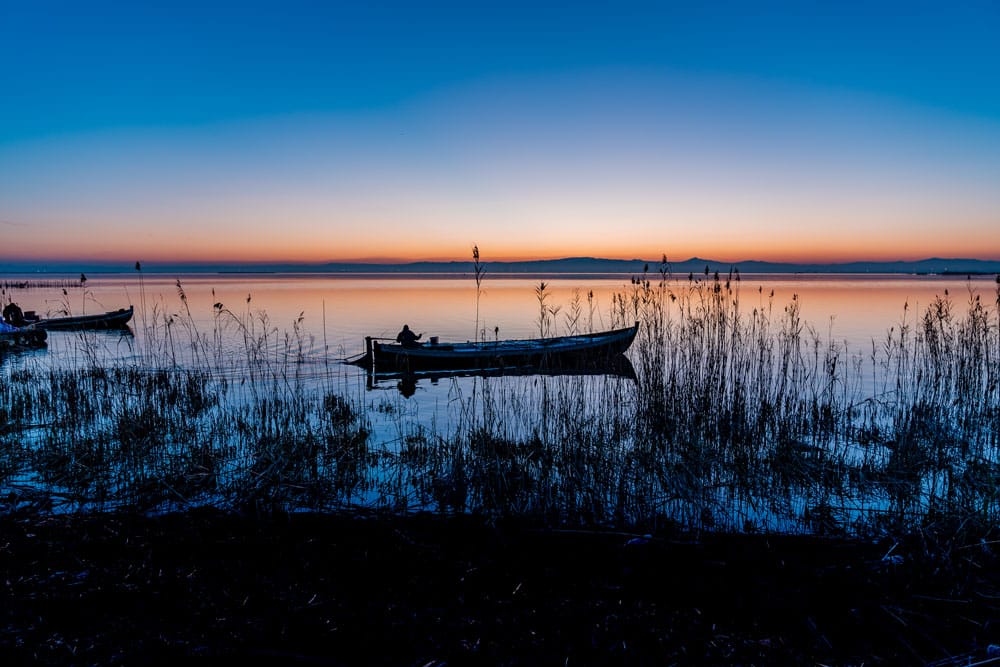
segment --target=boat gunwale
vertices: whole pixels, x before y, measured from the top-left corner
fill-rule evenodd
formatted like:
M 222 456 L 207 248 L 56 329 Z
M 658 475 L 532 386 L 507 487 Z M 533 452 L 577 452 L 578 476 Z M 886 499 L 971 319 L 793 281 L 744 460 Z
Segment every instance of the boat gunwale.
M 603 357 L 624 354 L 636 337 L 640 326 L 637 321 L 633 326 L 603 332 L 521 340 L 492 341 L 455 348 L 454 344 L 405 347 L 399 344 L 381 344 L 369 337 L 366 341 L 366 354 L 351 363 L 366 366 L 373 372 L 386 371 L 410 371 L 418 369 L 505 369 L 534 366 L 540 368 L 567 365 L 588 364 Z
M 380 343 L 377 339 L 373 339 L 373 352 L 396 356 L 445 357 L 469 356 L 474 357 L 497 353 L 516 354 L 543 354 L 549 352 L 564 352 L 583 351 L 593 347 L 605 346 L 619 339 L 633 336 L 638 332 L 639 322 L 631 326 L 602 332 L 540 338 L 518 339 L 507 339 L 499 341 L 471 341 L 450 343 L 424 344 L 417 347 L 406 347 L 397 343 Z
M 134 306 L 130 304 L 129 308 L 122 308 L 112 311 L 88 315 L 71 315 L 63 317 L 47 318 L 40 318 L 29 322 L 24 328 L 39 330 L 47 330 L 70 329 L 80 327 L 115 329 L 125 328 L 134 315 Z

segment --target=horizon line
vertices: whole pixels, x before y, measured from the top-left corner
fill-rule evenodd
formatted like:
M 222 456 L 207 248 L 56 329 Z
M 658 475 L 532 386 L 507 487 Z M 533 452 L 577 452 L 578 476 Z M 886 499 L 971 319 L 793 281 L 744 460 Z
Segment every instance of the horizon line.
M 0 273 L 18 271 L 57 272 L 77 270 L 81 267 L 91 270 L 106 270 L 123 265 L 127 267 L 114 272 L 131 272 L 137 266 L 150 269 L 188 268 L 197 270 L 239 268 L 244 269 L 278 267 L 321 270 L 331 266 L 348 268 L 381 267 L 393 267 L 402 268 L 419 265 L 472 265 L 473 259 L 360 259 L 315 261 L 289 260 L 224 260 L 220 261 L 186 260 L 125 261 L 101 259 L 16 259 L 0 258 Z M 481 261 L 482 265 L 556 264 L 570 262 L 617 263 L 643 263 L 654 269 L 661 265 L 664 258 L 669 266 L 699 262 L 735 268 L 741 265 L 765 265 L 777 267 L 838 267 L 864 265 L 892 265 L 923 264 L 935 262 L 956 262 L 982 264 L 1000 264 L 1000 259 L 985 259 L 970 257 L 926 257 L 918 259 L 861 259 L 826 261 L 745 259 L 736 261 L 725 261 L 695 255 L 682 260 L 671 260 L 663 255 L 658 259 L 604 257 L 583 255 L 552 258 L 528 259 L 501 259 Z

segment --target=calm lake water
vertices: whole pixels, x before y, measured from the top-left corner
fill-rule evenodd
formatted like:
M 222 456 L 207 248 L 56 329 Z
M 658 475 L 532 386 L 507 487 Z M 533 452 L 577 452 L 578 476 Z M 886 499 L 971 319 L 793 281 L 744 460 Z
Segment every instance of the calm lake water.
M 259 320 L 262 316 L 283 335 L 297 327 L 309 339 L 312 356 L 328 350 L 332 359 L 362 353 L 364 336 L 394 337 L 404 322 L 427 336 L 437 336 L 443 341 L 473 339 L 477 329 L 477 295 L 472 276 L 380 275 L 337 276 L 323 275 L 232 274 L 152 275 L 106 274 L 89 276 L 84 289 L 57 287 L 7 290 L 3 297 L 44 315 L 90 313 L 134 305 L 137 312 L 131 326 L 141 344 L 143 321 L 161 313 L 189 316 L 201 331 L 211 330 L 218 314 L 212 305 L 221 304 L 235 315 Z M 824 339 L 832 336 L 862 353 L 907 317 L 911 320 L 938 296 L 950 295 L 958 310 L 968 302 L 970 291 L 980 295 L 988 305 L 996 298 L 993 276 L 967 277 L 871 275 L 744 275 L 739 290 L 743 310 L 767 306 L 769 299 L 778 311 L 797 295 L 803 317 Z M 546 282 L 547 304 L 560 309 L 556 316 L 556 334 L 566 333 L 574 295 L 579 296 L 582 315 L 580 327 L 609 328 L 612 294 L 631 290 L 630 276 L 505 277 L 486 275 L 478 300 L 478 326 L 490 337 L 517 338 L 538 336 L 539 304 L 535 293 L 540 281 Z M 0 274 L 2 281 L 77 281 L 78 275 L 33 274 Z M 49 354 L 57 359 L 66 351 L 63 343 L 73 335 L 54 332 Z M 178 280 L 187 298 L 186 307 L 179 296 Z M 687 279 L 675 279 L 674 284 L 683 287 Z
M 101 312 L 134 305 L 136 310 L 129 339 L 114 333 L 82 336 L 69 332 L 51 332 L 48 348 L 33 361 L 60 366 L 101 359 L 127 359 L 143 349 L 144 337 L 166 318 L 174 317 L 174 355 L 194 328 L 203 335 L 219 335 L 221 345 L 239 352 L 247 342 L 237 320 L 253 328 L 255 336 L 267 335 L 273 354 L 281 356 L 292 346 L 305 365 L 323 369 L 364 352 L 364 336 L 394 338 L 403 324 L 442 341 L 464 341 L 477 337 L 477 290 L 472 276 L 239 274 L 141 275 L 132 274 L 92 274 L 81 288 L 76 274 L 0 274 L 0 282 L 35 281 L 44 285 L 27 289 L 7 289 L 2 298 L 45 316 Z M 911 324 L 935 298 L 949 294 L 960 313 L 974 293 L 990 305 L 996 299 L 993 276 L 960 277 L 876 275 L 747 275 L 738 283 L 742 311 L 771 307 L 777 314 L 796 297 L 805 323 L 822 339 L 845 344 L 850 354 L 865 355 L 904 321 Z M 555 310 L 555 335 L 569 333 L 574 311 L 579 331 L 611 328 L 612 295 L 631 291 L 631 276 L 505 277 L 487 275 L 478 297 L 478 331 L 489 338 L 522 338 L 539 336 L 539 302 L 535 291 L 544 281 L 547 307 Z M 683 290 L 690 281 L 678 276 L 670 284 Z M 359 376 L 358 370 L 346 366 L 340 372 Z M 88 348 L 86 357 L 81 355 L 81 343 Z M 183 365 L 185 355 L 175 356 Z
M 148 275 L 130 274 L 92 274 L 81 288 L 78 274 L 10 274 L 0 277 L 0 282 L 36 281 L 43 286 L 5 291 L 3 301 L 14 300 L 24 309 L 51 316 L 107 311 L 132 305 L 137 309 L 128 338 L 115 333 L 50 332 L 48 349 L 11 363 L 36 363 L 61 367 L 120 360 L 141 363 L 145 334 L 172 341 L 171 358 L 181 365 L 199 363 L 184 352 L 192 330 L 211 337 L 237 357 L 246 353 L 246 332 L 237 322 L 251 328 L 253 337 L 264 337 L 276 363 L 285 363 L 291 353 L 299 363 L 298 378 L 337 376 L 341 391 L 356 393 L 365 384 L 362 370 L 340 362 L 364 352 L 364 336 L 394 338 L 402 324 L 446 342 L 472 340 L 477 332 L 477 290 L 472 275 L 378 275 L 224 274 Z M 805 321 L 824 342 L 830 340 L 847 345 L 848 355 L 865 356 L 904 320 L 911 325 L 933 299 L 949 294 L 960 313 L 973 293 L 992 305 L 996 286 L 992 276 L 967 277 L 871 275 L 746 275 L 737 287 L 742 311 L 771 308 L 779 314 L 795 297 Z M 631 275 L 504 277 L 487 274 L 478 296 L 478 330 L 489 338 L 522 338 L 539 336 L 539 303 L 535 289 L 544 281 L 547 307 L 555 309 L 555 334 L 570 333 L 572 313 L 576 310 L 578 330 L 610 329 L 613 294 L 632 291 Z M 467 391 L 464 380 L 445 384 L 421 380 L 407 405 L 413 419 L 426 424 L 448 420 L 440 413 L 458 391 Z M 368 388 L 379 393 L 397 388 L 397 382 L 382 382 Z M 690 285 L 687 277 L 675 277 L 669 284 L 681 290 Z M 172 336 L 165 336 L 162 322 L 173 317 Z
M 403 324 L 446 342 L 477 337 L 521 338 L 539 336 L 539 283 L 557 334 L 612 328 L 615 295 L 635 292 L 630 276 L 487 277 L 478 295 L 472 276 L 206 274 L 177 276 L 126 274 L 93 275 L 80 287 L 77 275 L 42 275 L 0 275 L 0 282 L 36 281 L 34 287 L 5 289 L 2 300 L 51 316 L 109 311 L 132 305 L 137 309 L 130 332 L 50 332 L 48 349 L 3 359 L 4 381 L 12 381 L 19 368 L 46 384 L 46 370 L 99 367 L 201 369 L 226 382 L 225 410 L 190 417 L 195 441 L 213 443 L 219 478 L 235 479 L 237 497 L 262 463 L 252 430 L 236 433 L 239 445 L 230 446 L 228 431 L 243 420 L 265 419 L 264 415 L 240 411 L 259 403 L 254 387 L 267 382 L 272 400 L 311 387 L 342 396 L 363 413 L 371 458 L 358 458 L 358 481 L 343 482 L 344 463 L 330 464 L 330 475 L 312 470 L 308 480 L 331 479 L 349 491 L 335 502 L 378 507 L 448 507 L 448 492 L 461 492 L 462 506 L 506 512 L 535 511 L 554 502 L 562 514 L 604 521 L 620 512 L 633 516 L 668 515 L 689 525 L 811 530 L 832 511 L 838 525 L 867 525 L 885 513 L 918 514 L 954 475 L 934 471 L 900 486 L 893 477 L 910 466 L 874 428 L 823 435 L 821 419 L 812 437 L 854 473 L 831 484 L 815 456 L 815 441 L 764 439 L 769 478 L 757 485 L 738 466 L 748 465 L 721 448 L 719 465 L 704 466 L 696 477 L 684 452 L 644 449 L 643 436 L 621 436 L 643 406 L 643 382 L 611 374 L 563 379 L 532 376 L 491 381 L 468 378 L 420 379 L 415 387 L 390 378 L 372 382 L 363 370 L 342 362 L 363 353 L 365 336 L 393 338 Z M 741 314 L 763 309 L 775 327 L 789 303 L 797 302 L 810 339 L 837 345 L 842 372 L 863 372 L 857 382 L 842 378 L 831 391 L 851 390 L 838 407 L 884 405 L 871 383 L 869 358 L 891 330 L 916 326 L 928 305 L 947 294 L 958 317 L 977 294 L 996 318 L 997 286 L 993 277 L 748 275 L 729 298 L 738 298 Z M 45 441 L 52 424 L 24 424 L 25 437 L 49 454 L 5 464 L 16 489 L 47 484 L 45 466 L 70 464 L 73 471 L 82 469 L 61 448 L 90 442 L 86 439 Z M 112 412 L 124 410 L 106 437 L 98 415 L 94 433 L 113 442 L 134 442 L 133 408 L 157 416 L 160 406 L 135 406 L 127 385 L 123 396 L 108 404 Z M 895 427 L 931 442 L 949 421 L 911 423 L 905 414 Z M 996 429 L 985 425 L 969 431 L 991 470 Z M 121 479 L 145 479 L 145 469 L 101 478 L 109 488 L 131 488 Z M 455 436 L 469 448 L 449 458 L 437 458 Z M 706 403 L 680 408 L 694 413 L 714 410 L 710 391 Z M 175 454 L 149 462 L 151 467 L 178 465 Z M 686 276 L 669 282 L 669 289 L 689 290 Z M 992 408 L 971 406 L 976 419 L 989 418 Z M 185 457 L 194 455 L 184 433 L 178 447 Z M 269 368 L 267 376 L 248 377 L 246 368 Z M 538 436 L 552 449 L 531 451 Z M 700 437 L 697 417 L 685 433 Z M 546 416 L 551 406 L 561 406 L 557 420 Z M 493 431 L 477 441 L 478 424 Z M 801 470 L 792 482 L 782 477 L 790 469 Z M 170 412 L 178 423 L 188 424 L 188 417 Z M 184 480 L 197 479 L 202 473 L 187 471 Z M 699 373 L 706 369 L 695 364 L 684 372 Z M 282 489 L 307 488 L 301 480 Z M 476 473 L 449 467 L 478 466 Z M 101 485 L 88 481 L 84 495 Z M 609 450 L 602 445 L 607 439 L 619 443 Z M 695 383 L 681 397 L 699 392 Z M 284 463 L 299 455 L 280 455 Z

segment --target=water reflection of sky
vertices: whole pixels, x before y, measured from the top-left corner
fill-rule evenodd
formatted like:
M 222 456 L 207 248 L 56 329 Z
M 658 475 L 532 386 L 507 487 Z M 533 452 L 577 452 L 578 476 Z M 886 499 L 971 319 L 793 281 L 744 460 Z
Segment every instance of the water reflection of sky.
M 299 328 L 313 352 L 328 348 L 333 355 L 361 353 L 364 336 L 394 337 L 404 322 L 420 333 L 439 336 L 442 341 L 472 339 L 477 331 L 477 293 L 472 277 L 344 277 L 324 275 L 229 275 L 145 276 L 141 285 L 137 275 L 89 275 L 85 291 L 71 288 L 65 296 L 61 288 L 12 290 L 6 295 L 26 309 L 52 313 L 111 310 L 131 304 L 137 306 L 132 328 L 141 340 L 145 311 L 147 327 L 155 317 L 170 313 L 192 323 L 200 333 L 211 334 L 217 325 L 232 330 L 235 319 L 276 330 L 283 336 L 301 316 Z M 772 307 L 777 314 L 797 295 L 804 319 L 819 333 L 864 349 L 901 321 L 908 303 L 910 318 L 947 290 L 959 310 L 967 304 L 970 288 L 991 305 L 996 297 L 993 276 L 953 277 L 927 276 L 745 276 L 740 283 L 739 294 L 743 310 Z M 478 328 L 490 337 L 513 338 L 537 336 L 539 305 L 535 292 L 540 280 L 487 276 L 478 298 Z M 615 278 L 546 278 L 546 304 L 557 309 L 557 333 L 566 333 L 575 293 L 579 295 L 582 327 L 592 319 L 594 329 L 609 328 L 612 294 L 631 290 L 629 275 Z M 674 289 L 683 289 L 688 283 L 686 276 L 670 283 Z M 178 278 L 187 298 L 187 308 L 178 296 Z M 222 303 L 224 315 L 212 307 Z
M 372 445 L 395 457 L 415 439 L 433 443 L 469 433 L 482 423 L 512 442 L 527 443 L 542 429 L 550 429 L 544 437 L 556 447 L 562 442 L 558 423 L 545 424 L 542 405 L 556 406 L 577 423 L 607 429 L 628 422 L 641 395 L 640 385 L 614 375 L 422 378 L 408 386 L 401 378 L 369 378 L 363 370 L 340 361 L 362 352 L 364 335 L 392 337 L 403 322 L 443 340 L 469 340 L 476 329 L 476 290 L 472 279 L 299 276 L 182 276 L 183 300 L 175 278 L 150 277 L 140 287 L 137 276 L 90 276 L 86 289 L 50 287 L 15 291 L 9 295 L 26 310 L 88 312 L 135 305 L 137 310 L 130 332 L 50 332 L 48 349 L 4 359 L 5 372 L 22 367 L 42 370 L 111 365 L 205 370 L 223 388 L 218 399 L 231 406 L 253 405 L 258 395 L 274 397 L 301 390 L 338 394 L 362 409 Z M 768 308 L 776 321 L 794 296 L 805 320 L 821 340 L 847 341 L 848 354 L 866 360 L 873 345 L 906 316 L 911 326 L 930 301 L 949 292 L 960 315 L 973 291 L 992 307 L 997 293 L 991 276 L 968 280 L 938 277 L 748 276 L 741 281 L 738 294 L 742 313 Z M 810 513 L 834 514 L 841 523 L 875 521 L 897 502 L 878 490 L 861 490 L 846 479 L 830 487 L 803 485 L 779 493 L 737 492 L 738 484 L 725 473 L 718 479 L 701 480 L 705 488 L 675 489 L 680 495 L 662 498 L 660 509 L 692 526 L 701 524 L 740 529 L 794 531 L 810 521 Z M 485 282 L 479 297 L 480 329 L 502 337 L 537 336 L 537 279 L 497 278 Z M 612 294 L 634 289 L 628 278 L 546 278 L 546 305 L 556 310 L 557 333 L 566 333 L 574 299 L 578 297 L 579 329 L 611 327 Z M 836 456 L 859 469 L 865 456 L 886 456 L 885 450 L 846 442 Z M 587 474 L 629 464 L 627 448 L 597 456 Z M 810 442 L 791 452 L 792 459 L 813 466 Z M 864 376 L 853 387 L 870 396 L 872 383 Z M 431 499 L 413 497 L 408 507 L 433 506 Z M 372 487 L 367 502 L 375 505 L 386 500 Z M 687 279 L 670 284 L 670 290 L 688 289 Z M 595 464 L 604 455 L 624 457 Z M 378 472 L 391 478 L 395 467 Z
M 248 354 L 260 355 L 274 374 L 360 396 L 369 404 L 404 401 L 392 414 L 407 412 L 416 423 L 440 425 L 455 397 L 472 391 L 469 378 L 421 380 L 413 387 L 399 387 L 399 380 L 380 380 L 366 393 L 366 379 L 360 369 L 340 363 L 363 352 L 364 336 L 393 338 L 403 323 L 443 341 L 472 339 L 477 329 L 477 291 L 472 277 L 281 275 L 276 274 L 156 276 L 109 274 L 89 276 L 85 288 L 45 287 L 10 291 L 8 296 L 26 309 L 46 313 L 103 311 L 134 304 L 137 312 L 130 326 L 134 336 L 111 332 L 50 332 L 48 351 L 22 359 L 55 367 L 126 360 L 143 366 L 167 358 L 182 366 L 211 365 L 213 373 L 240 382 Z M 910 326 L 932 300 L 949 292 L 959 314 L 966 307 L 971 290 L 991 306 L 996 298 L 993 277 L 887 276 L 745 275 L 737 289 L 742 313 L 769 309 L 775 322 L 795 296 L 804 320 L 821 340 L 846 344 L 849 355 L 868 360 L 873 340 L 878 344 L 905 319 Z M 545 305 L 555 311 L 556 333 L 568 333 L 575 317 L 579 330 L 610 328 L 613 294 L 633 291 L 629 276 L 545 277 Z M 536 292 L 540 279 L 486 276 L 478 297 L 478 329 L 488 337 L 517 338 L 538 336 L 539 303 Z M 686 276 L 671 281 L 667 288 L 681 292 L 690 286 Z M 870 378 L 862 377 L 862 389 L 871 391 Z M 155 351 L 146 347 L 147 339 L 156 339 Z

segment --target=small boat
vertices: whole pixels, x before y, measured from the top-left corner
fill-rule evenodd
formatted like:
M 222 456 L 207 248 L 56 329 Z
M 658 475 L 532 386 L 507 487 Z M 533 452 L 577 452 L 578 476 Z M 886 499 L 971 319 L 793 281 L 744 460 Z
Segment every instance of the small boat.
M 639 328 L 638 322 L 631 327 L 603 332 L 549 338 L 455 343 L 438 343 L 432 338 L 430 343 L 410 347 L 366 337 L 366 353 L 351 363 L 367 367 L 377 373 L 408 372 L 423 370 L 466 370 L 477 371 L 525 368 L 542 369 L 571 368 L 604 363 L 625 352 L 634 340 Z
M 134 308 L 130 306 L 127 308 L 98 314 L 71 316 L 52 318 L 40 318 L 30 311 L 24 314 L 24 320 L 27 326 L 34 329 L 49 330 L 99 330 L 124 329 L 133 316 Z
M 38 330 L 30 328 L 22 328 L 13 326 L 4 322 L 0 322 L 0 352 L 7 351 L 17 352 L 26 350 L 42 348 L 46 346 L 47 334 L 44 330 Z

